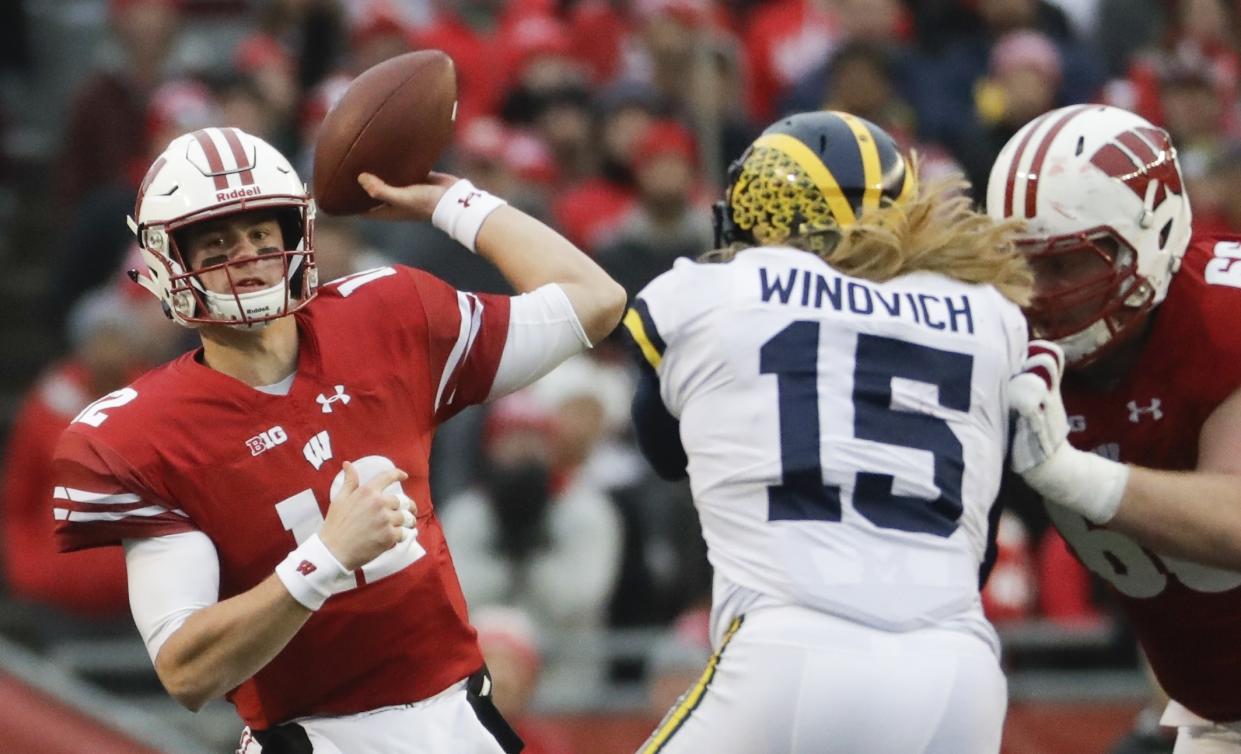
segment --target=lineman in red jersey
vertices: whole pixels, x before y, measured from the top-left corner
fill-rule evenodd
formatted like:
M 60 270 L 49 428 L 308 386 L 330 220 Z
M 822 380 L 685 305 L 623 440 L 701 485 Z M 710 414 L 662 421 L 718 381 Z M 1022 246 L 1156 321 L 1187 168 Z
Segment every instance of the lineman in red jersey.
M 435 173 L 426 183 L 396 189 L 367 174 L 358 180 L 383 206 L 377 217 L 431 221 L 496 264 L 521 295 L 510 297 L 464 293 L 420 271 L 394 265 L 358 273 L 317 289 L 313 250 L 313 204 L 285 158 L 263 141 L 232 128 L 201 130 L 175 139 L 149 170 L 134 213 L 146 269 L 130 274 L 159 298 L 174 321 L 199 328 L 203 346 L 91 404 L 66 430 L 57 448 L 52 508 L 63 550 L 124 544 L 131 606 L 159 676 L 171 695 L 192 710 L 225 693 L 248 726 L 240 748 L 247 752 L 515 752 L 521 745 L 488 701 L 482 660 L 428 490 L 428 454 L 435 427 L 461 409 L 520 387 L 607 334 L 619 319 L 625 296 L 617 284 L 552 230 L 463 181 Z
M 1241 654 L 1237 651 L 1236 626 L 1241 625 L 1241 360 L 1241 238 L 1190 237 L 1190 212 L 1174 151 L 1166 133 L 1137 116 L 1108 106 L 1072 106 L 1043 115 L 1017 133 L 999 156 L 989 182 L 988 209 L 996 217 L 1025 217 L 1029 235 L 1021 242 L 1036 272 L 1036 297 L 1028 314 L 1033 334 L 1055 342 L 1033 342 L 1026 372 L 1013 379 L 1014 405 L 1018 411 L 1012 466 L 1047 503 L 1050 516 L 1079 560 L 1114 586 L 1159 681 L 1173 699 L 1162 722 L 1179 728 L 1176 753 L 1241 751 Z

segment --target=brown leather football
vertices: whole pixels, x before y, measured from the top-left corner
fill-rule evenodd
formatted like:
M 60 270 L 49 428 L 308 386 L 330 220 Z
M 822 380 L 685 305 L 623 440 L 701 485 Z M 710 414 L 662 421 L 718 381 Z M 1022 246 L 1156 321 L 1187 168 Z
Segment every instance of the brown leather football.
M 321 125 L 314 151 L 313 192 L 319 207 L 333 215 L 360 214 L 378 205 L 357 183 L 358 174 L 369 171 L 392 185 L 406 185 L 424 180 L 452 138 L 457 102 L 456 70 L 450 56 L 439 50 L 427 49 L 400 55 L 373 66 L 355 79 Z

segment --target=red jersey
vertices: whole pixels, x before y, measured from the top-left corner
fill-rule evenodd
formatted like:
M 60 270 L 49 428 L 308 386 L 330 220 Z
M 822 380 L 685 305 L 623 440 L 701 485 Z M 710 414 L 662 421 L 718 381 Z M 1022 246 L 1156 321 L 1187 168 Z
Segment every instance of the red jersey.
M 199 530 L 213 541 L 220 559 L 220 600 L 248 591 L 266 578 L 294 546 L 317 531 L 329 506 L 330 491 L 346 460 L 375 471 L 393 465 L 409 473 L 402 487 L 415 503 L 418 535 L 357 570 L 357 587 L 329 599 L 268 665 L 227 695 L 247 724 L 259 730 L 299 716 L 348 714 L 428 698 L 480 668 L 483 662 L 428 489 L 428 458 L 435 426 L 466 405 L 483 401 L 489 392 L 508 333 L 509 298 L 460 292 L 429 275 L 404 267 L 385 267 L 352 275 L 322 289 L 316 300 L 295 315 L 300 337 L 296 374 L 288 395 L 269 395 L 202 364 L 199 351 L 187 354 L 87 407 L 63 434 L 56 452 L 53 506 L 62 550 L 117 544 L 120 540 Z
M 1241 261 L 1241 238 L 1195 236 L 1164 302 L 1155 310 L 1153 324 L 1136 366 L 1115 387 L 1093 392 L 1067 379 L 1062 390 L 1072 430 L 1069 439 L 1075 447 L 1125 462 L 1162 470 L 1189 470 L 1196 467 L 1200 428 L 1216 407 L 1241 386 Z M 1080 561 L 1113 585 L 1157 677 L 1170 696 L 1199 715 L 1215 721 L 1241 720 L 1241 646 L 1236 642 L 1241 625 L 1241 574 L 1157 555 L 1116 532 L 1090 525 L 1080 516 L 1049 505 L 1051 516 Z

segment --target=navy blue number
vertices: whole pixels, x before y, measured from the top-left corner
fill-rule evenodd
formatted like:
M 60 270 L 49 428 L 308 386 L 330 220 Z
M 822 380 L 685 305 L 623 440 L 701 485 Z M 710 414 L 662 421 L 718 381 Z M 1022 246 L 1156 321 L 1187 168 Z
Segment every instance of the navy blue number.
M 854 435 L 859 438 L 933 453 L 933 479 L 941 494 L 935 499 L 893 494 L 893 475 L 863 471 L 857 473 L 853 499 L 855 510 L 879 527 L 948 537 L 956 530 L 963 508 L 961 496 L 964 462 L 961 443 L 944 420 L 927 414 L 892 409 L 891 382 L 896 376 L 937 386 L 939 405 L 954 410 L 969 411 L 973 356 L 878 336 L 859 333 L 855 361 L 854 384 Z M 760 351 L 760 372 L 777 374 L 783 483 L 768 487 L 769 520 L 841 520 L 840 488 L 823 484 L 819 461 L 820 443 L 817 384 L 818 322 L 800 321 L 792 323 L 766 343 Z
M 820 430 L 817 381 L 817 357 L 820 325 L 813 321 L 798 321 L 791 324 L 764 344 L 760 351 L 760 373 L 777 375 L 778 404 L 782 468 L 782 484 L 768 486 L 769 520 L 804 520 L 841 521 L 840 487 L 825 485 L 820 460 Z
M 955 531 L 963 508 L 961 496 L 964 467 L 963 451 L 960 441 L 944 420 L 924 413 L 892 410 L 891 382 L 894 376 L 938 386 L 938 404 L 949 409 L 967 412 L 970 408 L 973 359 L 972 355 L 940 350 L 908 342 L 859 333 L 854 378 L 854 433 L 857 438 L 928 451 L 933 454 L 933 480 L 941 495 L 933 500 L 893 494 L 893 475 L 861 471 L 857 474 L 853 502 L 856 510 L 877 526 L 911 532 L 922 532 L 947 537 Z

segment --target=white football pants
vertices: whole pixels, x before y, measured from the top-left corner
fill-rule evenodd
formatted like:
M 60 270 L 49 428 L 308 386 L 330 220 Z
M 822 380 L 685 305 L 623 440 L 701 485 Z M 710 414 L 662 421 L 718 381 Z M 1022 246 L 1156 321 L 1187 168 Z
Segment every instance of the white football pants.
M 640 750 L 641 754 L 911 754 L 995 754 L 999 750 L 1007 700 L 1006 681 L 991 647 L 978 637 L 948 629 L 925 629 L 902 633 L 887 632 L 803 608 L 781 607 L 755 610 L 734 623 L 698 683 L 683 696 Z

